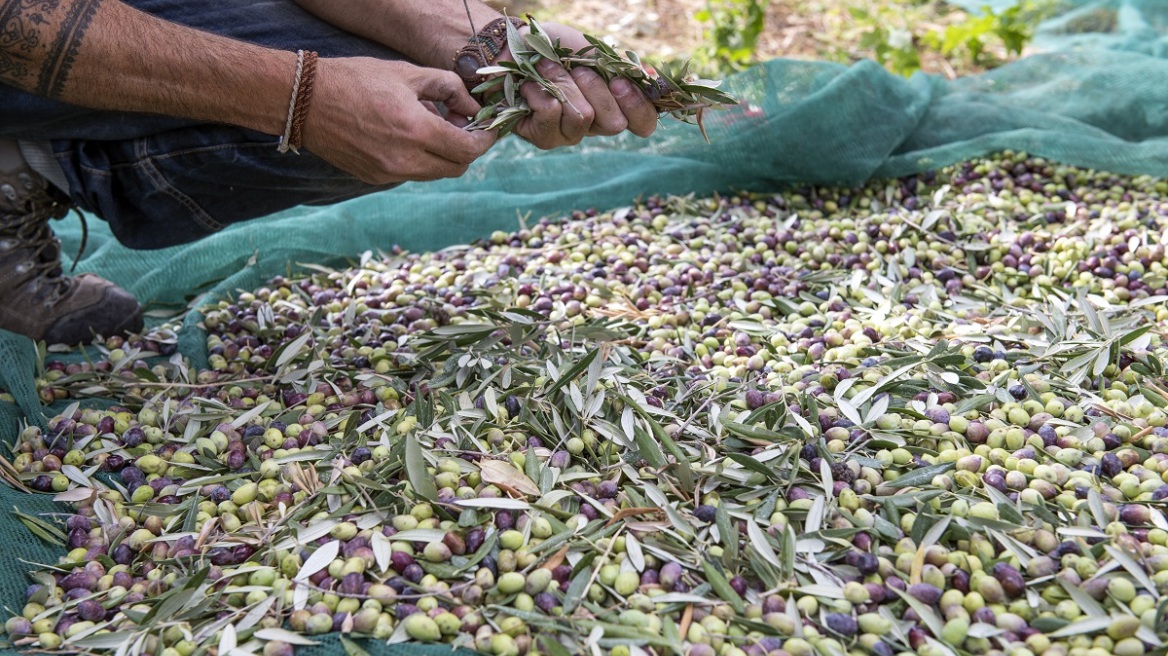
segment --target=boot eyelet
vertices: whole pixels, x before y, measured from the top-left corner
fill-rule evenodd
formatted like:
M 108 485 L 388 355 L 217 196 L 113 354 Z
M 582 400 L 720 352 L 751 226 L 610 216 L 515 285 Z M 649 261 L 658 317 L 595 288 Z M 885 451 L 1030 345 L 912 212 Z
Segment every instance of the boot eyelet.
M 4 183 L 6 184 L 0 185 L 0 192 L 10 201 L 16 201 L 18 196 L 15 188 L 10 184 Z

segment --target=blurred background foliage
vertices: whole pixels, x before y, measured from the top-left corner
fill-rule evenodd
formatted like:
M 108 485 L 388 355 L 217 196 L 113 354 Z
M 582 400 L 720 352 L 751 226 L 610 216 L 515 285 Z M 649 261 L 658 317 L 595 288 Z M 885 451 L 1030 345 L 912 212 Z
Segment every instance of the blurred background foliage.
M 635 50 L 648 60 L 673 67 L 690 60 L 692 70 L 714 79 L 776 57 L 850 63 L 866 58 L 876 60 L 892 72 L 907 76 L 922 70 L 952 78 L 994 68 L 1021 56 L 1033 39 L 1036 26 L 1074 0 L 986 0 L 986 6 L 962 2 L 973 11 L 942 0 L 573 0 L 490 0 L 513 14 L 530 12 L 538 18 L 567 23 L 620 47 Z

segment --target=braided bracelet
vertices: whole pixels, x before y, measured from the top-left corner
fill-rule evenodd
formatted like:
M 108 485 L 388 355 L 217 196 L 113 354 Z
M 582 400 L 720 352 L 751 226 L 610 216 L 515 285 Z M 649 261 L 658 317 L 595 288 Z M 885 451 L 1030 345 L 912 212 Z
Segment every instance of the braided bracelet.
M 471 38 L 467 44 L 455 54 L 453 61 L 453 69 L 463 81 L 469 92 L 487 79 L 478 73 L 478 69 L 492 64 L 507 43 L 507 25 L 508 21 L 516 28 L 526 27 L 527 23 L 521 19 L 500 17 L 490 22 Z
M 299 50 L 297 54 L 297 64 L 296 71 L 284 134 L 280 140 L 278 150 L 282 154 L 291 151 L 299 154 L 299 149 L 303 144 L 303 130 L 307 112 L 313 95 L 318 54 L 313 51 Z

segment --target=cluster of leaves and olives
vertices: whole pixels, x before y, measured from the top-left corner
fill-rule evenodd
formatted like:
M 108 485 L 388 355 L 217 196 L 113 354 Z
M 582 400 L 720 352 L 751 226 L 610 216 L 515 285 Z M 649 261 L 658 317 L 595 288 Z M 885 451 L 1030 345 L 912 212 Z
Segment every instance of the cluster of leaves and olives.
M 280 278 L 203 310 L 209 367 L 192 370 L 165 333 L 105 342 L 106 359 L 82 366 L 46 364 L 39 383 L 45 399 L 76 400 L 46 426 L 24 429 L 0 472 L 13 487 L 54 494 L 73 511 L 60 516 L 17 515 L 32 533 L 62 548 L 59 561 L 32 566 L 26 598 L 6 624 L 7 640 L 16 646 L 116 654 L 286 653 L 336 631 L 351 653 L 380 642 L 442 642 L 500 656 L 579 653 L 756 656 L 767 654 L 1134 654 L 1163 648 L 1168 584 L 1168 387 L 1164 379 L 1168 286 L 1168 183 L 1116 176 L 1007 153 L 938 172 L 847 189 L 802 187 L 780 194 L 654 199 L 606 212 L 582 211 L 439 253 L 368 255 L 351 267 Z

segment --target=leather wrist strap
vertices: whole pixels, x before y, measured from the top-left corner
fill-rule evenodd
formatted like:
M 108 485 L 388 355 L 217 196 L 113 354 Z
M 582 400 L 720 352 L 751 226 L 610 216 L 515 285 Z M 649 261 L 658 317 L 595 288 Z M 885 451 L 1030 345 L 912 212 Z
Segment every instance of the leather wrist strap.
M 469 92 L 487 79 L 483 76 L 477 73 L 478 69 L 492 64 L 507 44 L 507 25 L 508 21 L 518 29 L 528 24 L 519 18 L 499 18 L 490 22 L 471 38 L 467 44 L 455 54 L 453 61 L 453 69 L 463 81 Z
M 312 99 L 318 55 L 315 51 L 299 50 L 295 78 L 293 82 L 292 94 L 287 117 L 285 131 L 278 145 L 278 151 L 282 154 L 290 150 L 298 154 L 303 142 L 303 131 L 306 114 Z

